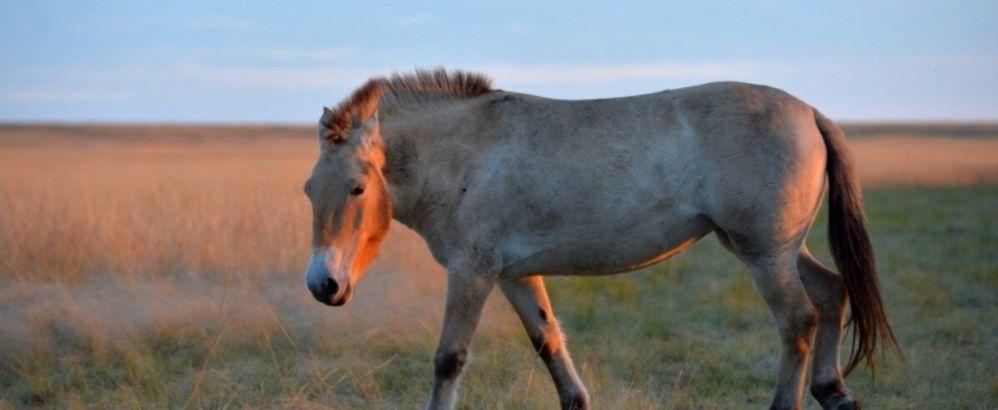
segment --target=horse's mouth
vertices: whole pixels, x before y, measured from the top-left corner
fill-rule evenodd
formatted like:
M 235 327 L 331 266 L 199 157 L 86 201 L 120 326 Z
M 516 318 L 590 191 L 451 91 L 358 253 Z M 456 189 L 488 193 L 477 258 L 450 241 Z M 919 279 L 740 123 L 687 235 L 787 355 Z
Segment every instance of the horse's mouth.
M 345 305 L 349 300 L 352 294 L 352 288 L 348 282 L 344 288 L 342 292 L 340 292 L 339 296 L 329 301 L 323 301 L 323 303 L 327 305 L 336 307 Z

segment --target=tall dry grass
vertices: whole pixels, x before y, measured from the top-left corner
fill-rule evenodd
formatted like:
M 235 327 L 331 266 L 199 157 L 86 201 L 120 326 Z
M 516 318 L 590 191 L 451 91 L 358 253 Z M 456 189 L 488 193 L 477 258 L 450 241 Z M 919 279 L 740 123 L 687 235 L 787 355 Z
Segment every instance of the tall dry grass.
M 308 246 L 309 210 L 298 188 L 310 166 L 312 145 L 301 139 L 238 144 L 192 143 L 83 147 L 72 144 L 39 148 L 5 148 L 0 154 L 0 233 L 0 275 L 17 279 L 71 279 L 90 274 L 120 274 L 150 276 L 181 273 L 194 274 L 254 276 L 271 272 L 296 271 Z
M 975 138 L 911 137 L 896 135 L 885 135 L 872 138 L 854 139 L 849 142 L 859 165 L 861 179 L 865 187 L 892 186 L 920 186 L 927 187 L 966 186 L 980 184 L 992 184 L 998 182 L 998 138 Z

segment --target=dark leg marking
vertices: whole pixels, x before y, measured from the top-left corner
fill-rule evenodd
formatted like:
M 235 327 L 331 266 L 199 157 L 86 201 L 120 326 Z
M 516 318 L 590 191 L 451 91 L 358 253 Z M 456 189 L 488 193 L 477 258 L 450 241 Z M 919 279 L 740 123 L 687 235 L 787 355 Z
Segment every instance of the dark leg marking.
M 546 363 L 552 361 L 558 352 L 557 345 L 548 342 L 547 338 L 543 335 L 531 335 L 532 344 L 539 355 Z
M 455 352 L 451 352 L 437 356 L 434 361 L 435 365 L 435 374 L 439 379 L 448 380 L 455 378 L 459 375 L 466 361 L 467 355 L 466 350 Z
M 539 308 L 539 315 L 542 320 L 546 322 L 547 322 L 547 313 L 543 308 Z

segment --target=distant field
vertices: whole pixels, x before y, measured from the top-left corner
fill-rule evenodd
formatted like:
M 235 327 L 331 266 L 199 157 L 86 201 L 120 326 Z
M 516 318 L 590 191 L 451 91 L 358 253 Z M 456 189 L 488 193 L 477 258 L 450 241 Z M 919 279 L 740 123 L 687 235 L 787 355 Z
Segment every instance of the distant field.
M 852 138 L 885 137 L 910 137 L 961 138 L 998 138 L 998 124 L 994 123 L 841 123 L 840 126 L 847 135 Z
M 420 407 L 429 391 L 433 352 L 442 315 L 443 277 L 416 234 L 395 224 L 381 257 L 347 308 L 331 309 L 314 302 L 305 290 L 303 272 L 309 246 L 309 207 L 300 187 L 316 156 L 313 130 L 304 127 L 0 126 L 0 405 L 127 407 Z M 847 380 L 871 408 L 998 408 L 998 329 L 998 213 L 998 125 L 845 125 L 867 189 L 867 205 L 889 313 L 910 358 L 906 363 L 890 359 L 875 383 L 864 369 Z M 686 254 L 638 273 L 604 278 L 557 278 L 549 280 L 554 306 L 597 408 L 759 408 L 768 404 L 777 360 L 776 330 L 744 267 L 708 237 Z M 493 295 L 462 384 L 463 408 L 555 408 L 554 388 L 507 302 Z M 824 219 L 809 239 L 812 248 L 827 262 Z

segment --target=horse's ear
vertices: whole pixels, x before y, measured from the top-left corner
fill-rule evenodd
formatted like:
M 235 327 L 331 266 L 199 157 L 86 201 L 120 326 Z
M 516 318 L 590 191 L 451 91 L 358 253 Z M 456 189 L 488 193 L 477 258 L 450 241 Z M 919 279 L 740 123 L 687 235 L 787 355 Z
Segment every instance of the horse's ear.
M 332 123 L 334 119 L 334 115 L 333 111 L 329 108 L 323 105 L 323 112 L 320 121 L 321 124 L 327 127 Z
M 352 118 L 352 129 L 358 129 L 362 127 L 367 127 L 372 124 L 376 124 L 378 120 L 377 115 L 378 108 L 380 101 L 380 89 L 375 86 L 370 88 L 365 88 L 366 91 L 354 107 L 355 109 Z
M 365 116 L 365 113 L 361 111 L 356 112 L 352 117 L 351 125 L 351 129 L 362 129 L 366 131 L 378 128 L 378 117 L 377 110 L 369 111 Z
M 350 129 L 358 129 L 362 126 L 363 122 L 362 116 L 362 112 L 358 110 L 352 116 Z
M 365 130 L 373 130 L 379 128 L 379 120 L 378 111 L 374 111 L 365 122 L 363 126 Z
M 363 132 L 364 138 L 368 140 L 368 142 L 375 144 L 379 144 L 381 140 L 380 131 L 380 125 L 378 116 L 377 111 L 374 111 L 365 122 L 363 126 Z

